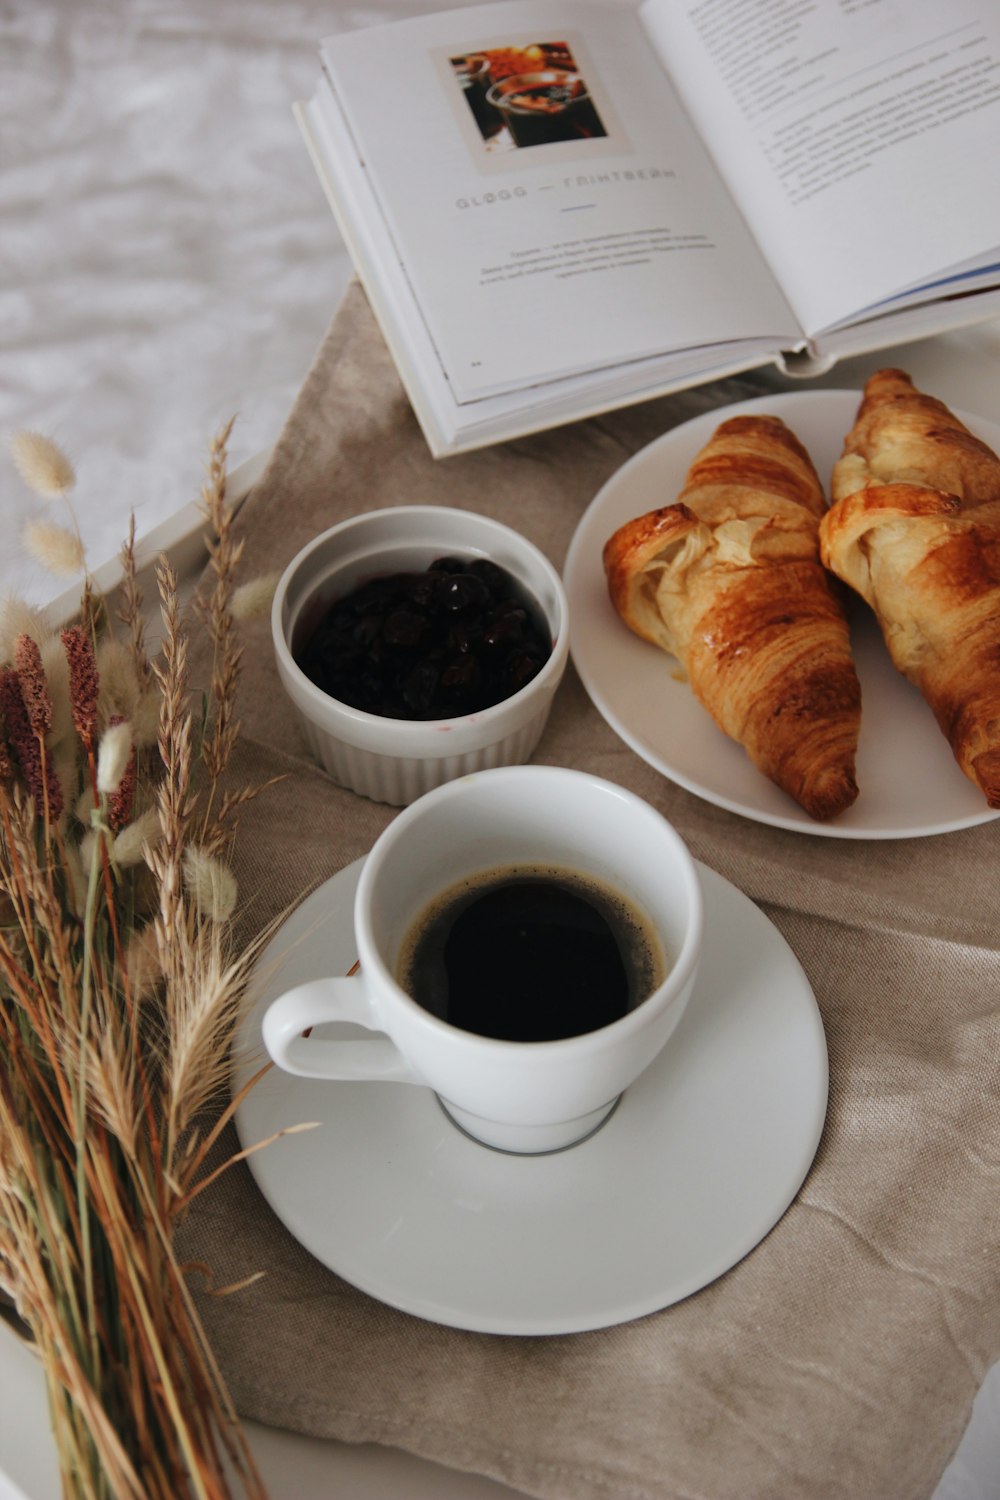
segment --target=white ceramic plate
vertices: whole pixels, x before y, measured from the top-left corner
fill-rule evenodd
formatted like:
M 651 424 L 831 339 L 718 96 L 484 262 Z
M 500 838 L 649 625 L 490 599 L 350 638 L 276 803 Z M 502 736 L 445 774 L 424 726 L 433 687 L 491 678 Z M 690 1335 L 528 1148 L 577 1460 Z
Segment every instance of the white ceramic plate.
M 517 1336 L 568 1333 L 619 1323 L 667 1306 L 711 1282 L 749 1252 L 783 1215 L 813 1161 L 825 1118 L 828 1082 L 825 1036 L 811 988 L 797 960 L 776 929 L 749 899 L 703 865 L 707 940 L 703 966 L 687 1011 L 665 1050 L 594 1137 L 561 1153 L 532 1158 L 504 1155 L 473 1142 L 448 1121 L 431 1090 L 409 1085 L 309 1081 L 271 1069 L 237 1111 L 237 1128 L 244 1147 L 298 1122 L 318 1121 L 317 1129 L 285 1137 L 251 1156 L 250 1167 L 265 1198 L 292 1234 L 320 1261 L 366 1293 L 414 1315 L 464 1329 Z M 352 928 L 353 899 L 362 861 L 356 861 L 306 899 L 281 929 L 259 961 L 255 1000 L 238 1037 L 233 1083 L 237 1089 L 261 1061 L 260 1019 L 264 1006 L 287 987 L 327 974 L 347 972 L 355 957 Z
M 827 837 L 886 839 L 939 834 L 981 823 L 998 817 L 959 769 L 933 715 L 919 693 L 893 667 L 873 617 L 860 600 L 851 624 L 855 658 L 862 689 L 862 724 L 857 760 L 858 798 L 852 807 L 829 823 L 818 823 L 755 769 L 741 748 L 722 733 L 682 680 L 674 659 L 632 634 L 614 612 L 607 593 L 602 562 L 603 543 L 625 521 L 676 499 L 690 463 L 721 421 L 744 412 L 769 412 L 784 419 L 808 450 L 825 485 L 861 398 L 855 391 L 816 391 L 773 395 L 714 410 L 671 430 L 635 455 L 602 488 L 582 518 L 567 556 L 563 575 L 570 606 L 570 647 L 573 661 L 594 704 L 609 724 L 643 760 L 683 787 L 713 803 L 763 823 Z M 1000 427 L 962 412 L 969 429 L 1000 451 Z

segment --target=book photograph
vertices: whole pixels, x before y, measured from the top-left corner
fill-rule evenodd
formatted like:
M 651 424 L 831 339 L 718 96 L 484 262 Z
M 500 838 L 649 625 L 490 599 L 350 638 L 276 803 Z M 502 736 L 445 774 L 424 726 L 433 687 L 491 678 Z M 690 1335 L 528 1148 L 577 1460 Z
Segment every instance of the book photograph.
M 532 43 L 522 47 L 487 48 L 450 57 L 456 80 L 488 151 L 505 151 L 544 146 L 571 140 L 587 140 L 608 135 L 585 78 L 580 72 L 572 49 L 566 41 Z

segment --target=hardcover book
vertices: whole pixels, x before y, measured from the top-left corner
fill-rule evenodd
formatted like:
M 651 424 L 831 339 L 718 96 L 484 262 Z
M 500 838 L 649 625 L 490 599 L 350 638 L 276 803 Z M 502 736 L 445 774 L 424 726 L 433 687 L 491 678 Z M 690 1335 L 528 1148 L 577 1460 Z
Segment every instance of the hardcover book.
M 809 375 L 840 359 L 1000 314 L 1000 7 L 984 0 L 825 0 L 809 5 L 732 0 L 505 0 L 337 34 L 321 44 L 322 71 L 314 96 L 294 108 L 308 148 L 431 449 L 437 456 L 500 441 L 766 363 Z

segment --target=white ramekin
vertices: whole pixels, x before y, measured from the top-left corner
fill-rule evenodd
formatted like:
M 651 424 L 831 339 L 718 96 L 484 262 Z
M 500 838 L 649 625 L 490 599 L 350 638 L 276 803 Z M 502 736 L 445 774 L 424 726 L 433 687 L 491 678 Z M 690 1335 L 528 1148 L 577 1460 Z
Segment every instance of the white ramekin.
M 279 580 L 272 608 L 272 635 L 279 677 L 295 709 L 309 750 L 335 782 L 374 800 L 402 807 L 442 783 L 470 772 L 527 761 L 538 743 L 568 658 L 567 600 L 558 572 L 540 550 L 514 530 L 477 513 L 444 507 L 402 506 L 360 514 L 319 535 L 294 557 Z M 430 721 L 392 719 L 361 711 L 327 695 L 307 678 L 293 658 L 297 630 L 320 615 L 328 603 L 375 575 L 426 568 L 437 557 L 452 555 L 487 558 L 510 572 L 537 600 L 551 628 L 553 651 L 538 675 L 511 697 L 476 714 Z

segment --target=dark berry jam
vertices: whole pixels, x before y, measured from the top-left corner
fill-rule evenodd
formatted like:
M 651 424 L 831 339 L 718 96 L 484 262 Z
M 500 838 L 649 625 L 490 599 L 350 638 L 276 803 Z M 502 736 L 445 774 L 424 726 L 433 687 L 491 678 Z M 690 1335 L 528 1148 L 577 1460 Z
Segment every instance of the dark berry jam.
M 423 572 L 403 572 L 371 578 L 344 597 L 332 603 L 294 653 L 299 668 L 321 691 L 355 708 L 384 717 L 413 720 L 447 719 L 480 711 L 510 697 L 533 679 L 552 652 L 551 634 L 539 605 L 509 572 L 486 559 L 439 558 Z

